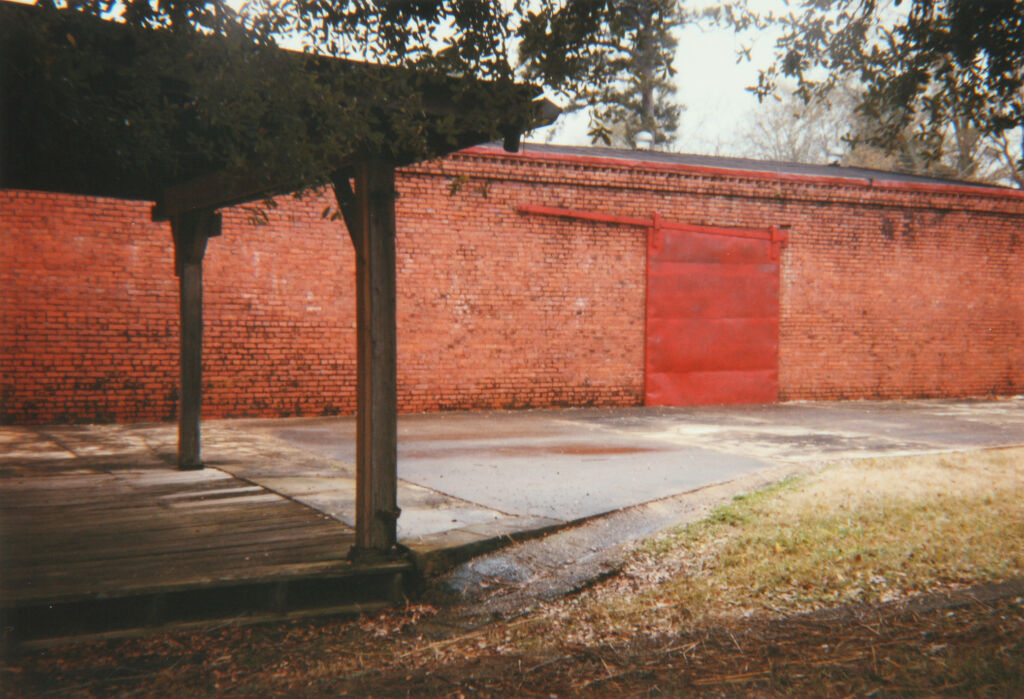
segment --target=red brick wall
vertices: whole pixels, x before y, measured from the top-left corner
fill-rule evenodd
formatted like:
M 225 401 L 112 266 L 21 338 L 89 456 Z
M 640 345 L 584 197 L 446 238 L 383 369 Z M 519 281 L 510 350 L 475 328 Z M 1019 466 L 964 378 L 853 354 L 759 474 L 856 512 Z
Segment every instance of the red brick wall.
M 209 241 L 204 265 L 204 416 L 214 417 L 346 414 L 355 411 L 356 363 L 354 261 L 350 239 L 343 223 L 323 218 L 322 212 L 331 201 L 322 195 L 299 198 L 282 197 L 278 209 L 269 211 L 266 225 L 251 225 L 249 212 L 235 208 L 225 213 L 221 236 Z
M 1011 395 L 1024 392 L 1024 231 L 1021 218 L 962 211 L 924 208 L 909 195 L 894 204 L 860 207 L 852 220 L 847 209 L 819 205 L 808 211 L 794 211 L 793 245 L 784 265 L 780 332 L 780 379 L 782 399 L 831 399 Z
M 451 157 L 444 167 L 449 175 L 504 177 L 518 182 L 524 202 L 648 217 L 656 210 L 665 218 L 696 224 L 763 227 L 773 224 L 789 227 L 790 243 L 783 253 L 780 292 L 780 399 L 797 400 L 1007 395 L 1024 392 L 1024 246 L 1024 196 L 1018 192 L 733 172 L 532 154 L 522 158 L 481 150 Z M 549 220 L 530 221 L 530 226 L 552 229 L 560 225 L 607 235 L 636 235 L 631 229 Z
M 59 422 L 161 419 L 173 419 L 177 352 L 176 289 L 169 232 L 149 221 L 148 206 L 139 203 L 3 190 L 0 194 L 0 402 L 3 422 Z
M 3 422 L 166 421 L 176 415 L 178 384 L 177 280 L 173 272 L 173 248 L 168 224 L 151 223 L 148 204 L 87 197 L 11 191 L 0 192 L 0 238 L 5 262 L 0 270 L 0 373 Z M 210 240 L 204 266 L 204 416 L 331 414 L 353 412 L 355 375 L 353 261 L 345 228 L 320 217 L 324 203 L 312 197 L 297 201 L 285 197 L 266 226 L 250 226 L 246 210 L 226 211 L 222 236 Z
M 643 376 L 644 239 L 641 231 L 619 230 L 601 231 L 523 217 L 515 212 L 516 205 L 537 195 L 533 186 L 512 180 L 472 178 L 451 195 L 447 178 L 425 168 L 408 174 L 400 180 L 398 259 L 399 397 L 404 410 L 569 405 L 628 405 L 642 402 Z M 474 160 L 478 173 L 501 178 L 502 168 Z
M 526 154 L 519 157 L 478 149 L 400 173 L 398 211 L 399 399 L 403 410 L 564 405 L 635 405 L 643 400 L 644 232 L 634 228 L 519 215 L 514 206 L 529 203 L 646 216 L 656 210 L 665 218 L 715 225 L 789 225 L 791 242 L 783 254 L 780 311 L 780 394 L 784 400 L 1024 393 L 1024 198 L 945 189 L 915 190 L 864 182 L 807 180 Z M 169 229 L 149 221 L 148 204 L 5 190 L 0 193 L 0 381 L 0 419 L 5 422 L 170 420 L 176 411 L 177 300 Z M 354 408 L 354 262 L 344 225 L 320 217 L 329 198 L 283 198 L 265 226 L 250 225 L 243 210 L 226 211 L 223 236 L 210 241 L 205 264 L 205 416 L 349 414 Z

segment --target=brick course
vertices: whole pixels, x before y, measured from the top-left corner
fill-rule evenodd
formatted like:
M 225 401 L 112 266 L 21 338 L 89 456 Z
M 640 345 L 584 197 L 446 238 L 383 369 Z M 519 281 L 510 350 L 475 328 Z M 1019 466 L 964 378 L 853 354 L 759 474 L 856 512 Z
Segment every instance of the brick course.
M 667 219 L 719 226 L 789 226 L 790 245 L 783 251 L 780 293 L 780 397 L 784 400 L 998 395 L 1024 393 L 1024 196 L 1010 192 L 733 172 L 533 153 L 516 156 L 481 147 L 401 171 L 398 180 L 398 283 L 399 399 L 402 411 L 570 405 L 636 405 L 643 402 L 645 232 L 640 229 L 517 214 L 516 205 L 529 203 L 639 216 L 657 212 Z M 177 400 L 177 287 L 169 226 L 150 221 L 148 203 L 8 190 L 0 192 L 0 402 L 3 423 L 172 420 Z M 225 211 L 223 236 L 210 240 L 205 263 L 204 417 L 351 414 L 355 399 L 354 260 L 344 225 L 321 217 L 331 198 L 313 192 L 301 198 L 283 197 L 265 225 L 252 225 L 244 208 Z

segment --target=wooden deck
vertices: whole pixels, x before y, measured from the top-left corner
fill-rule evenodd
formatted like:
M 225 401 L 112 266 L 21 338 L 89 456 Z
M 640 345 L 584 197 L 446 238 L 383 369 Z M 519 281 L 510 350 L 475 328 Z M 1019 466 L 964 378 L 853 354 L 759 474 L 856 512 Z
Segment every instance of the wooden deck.
M 84 633 L 104 633 L 140 627 L 238 617 L 284 617 L 318 611 L 357 610 L 381 606 L 400 593 L 400 577 L 407 564 L 354 565 L 345 558 L 355 538 L 352 529 L 307 507 L 215 469 L 182 472 L 150 452 L 100 447 L 91 455 L 80 449 L 24 439 L 5 427 L 7 451 L 0 460 L 0 598 L 8 640 L 21 641 Z M 17 448 L 32 443 L 33 454 Z

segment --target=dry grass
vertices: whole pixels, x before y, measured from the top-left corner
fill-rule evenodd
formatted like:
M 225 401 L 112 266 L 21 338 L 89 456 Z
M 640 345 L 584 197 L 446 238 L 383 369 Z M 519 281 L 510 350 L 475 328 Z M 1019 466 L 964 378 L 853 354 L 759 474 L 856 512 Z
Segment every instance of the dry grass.
M 649 541 L 621 577 L 589 596 L 569 616 L 578 630 L 628 628 L 664 633 L 711 617 L 793 613 L 851 602 L 886 602 L 933 590 L 1007 579 L 1024 575 L 1024 450 L 1015 449 L 966 454 L 929 455 L 840 462 L 812 476 L 788 481 L 758 493 L 739 497 L 715 510 L 708 519 Z

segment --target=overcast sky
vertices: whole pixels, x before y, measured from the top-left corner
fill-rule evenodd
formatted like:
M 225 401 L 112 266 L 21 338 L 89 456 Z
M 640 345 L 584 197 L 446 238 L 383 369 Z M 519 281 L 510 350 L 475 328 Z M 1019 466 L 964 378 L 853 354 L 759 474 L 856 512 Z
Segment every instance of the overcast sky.
M 674 64 L 678 86 L 677 99 L 685 106 L 675 150 L 683 152 L 727 155 L 740 154 L 742 144 L 737 134 L 743 122 L 758 105 L 757 99 L 744 88 L 757 83 L 758 68 L 767 66 L 773 56 L 774 34 L 748 34 L 739 36 L 727 29 L 701 29 L 691 23 L 678 32 L 679 44 Z M 536 131 L 530 140 L 543 140 L 551 138 L 552 142 L 569 145 L 588 145 L 586 116 L 578 114 L 560 120 L 555 127 Z M 760 0 L 752 4 L 763 10 L 786 11 L 783 0 Z M 737 62 L 737 53 L 742 47 L 751 48 L 752 61 Z M 686 3 L 688 9 L 706 3 Z

